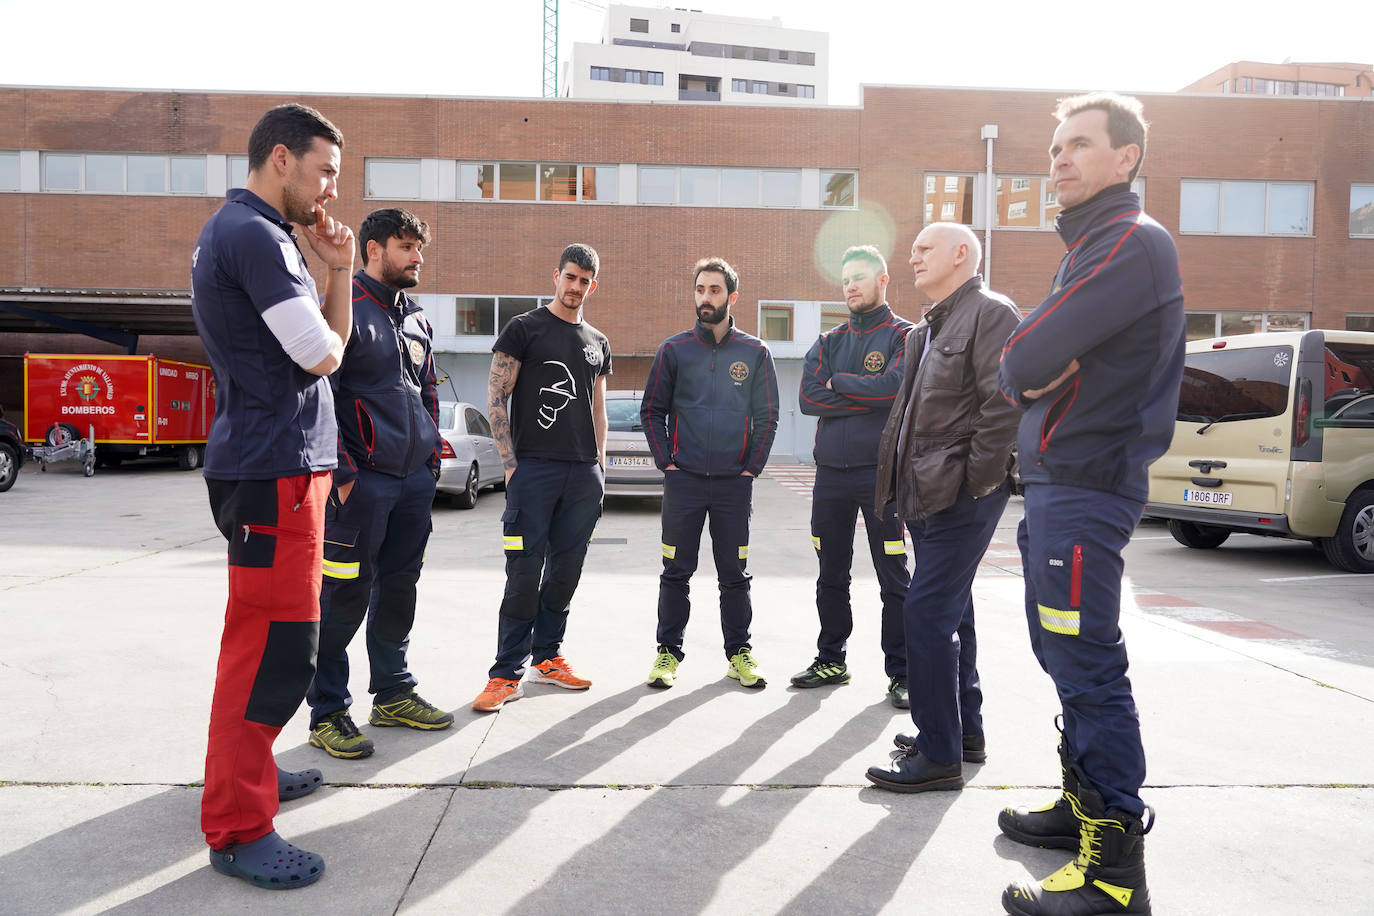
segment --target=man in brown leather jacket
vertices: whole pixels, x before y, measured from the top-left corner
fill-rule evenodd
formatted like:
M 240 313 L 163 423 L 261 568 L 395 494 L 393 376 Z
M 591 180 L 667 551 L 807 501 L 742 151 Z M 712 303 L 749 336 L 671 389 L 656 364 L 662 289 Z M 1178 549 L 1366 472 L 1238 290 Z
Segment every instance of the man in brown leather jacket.
M 985 757 L 971 587 L 979 563 L 1010 496 L 1009 467 L 1021 409 L 1003 397 L 997 385 L 1001 349 L 1021 318 L 1012 301 L 985 288 L 978 272 L 982 249 L 975 234 L 962 224 L 931 223 L 913 243 L 911 259 L 918 293 L 936 304 L 906 337 L 904 376 L 879 443 L 875 506 L 894 499 L 911 535 L 914 570 L 903 608 L 911 715 L 918 732 L 895 737 L 900 753 L 888 766 L 870 767 L 866 777 L 876 785 L 900 792 L 962 789 L 962 761 L 981 763 Z

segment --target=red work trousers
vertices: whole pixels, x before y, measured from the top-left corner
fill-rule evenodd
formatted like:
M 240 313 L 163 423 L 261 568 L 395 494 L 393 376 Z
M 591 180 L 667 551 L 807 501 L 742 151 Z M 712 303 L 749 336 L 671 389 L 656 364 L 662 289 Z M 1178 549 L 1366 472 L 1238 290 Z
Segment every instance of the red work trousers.
M 313 676 L 318 639 L 324 509 L 330 492 L 331 472 L 325 471 L 269 480 L 206 480 L 216 524 L 228 540 L 228 598 L 210 718 L 201 825 L 211 849 L 249 842 L 270 833 L 279 804 L 275 761 L 271 751 L 274 740 L 299 707 Z

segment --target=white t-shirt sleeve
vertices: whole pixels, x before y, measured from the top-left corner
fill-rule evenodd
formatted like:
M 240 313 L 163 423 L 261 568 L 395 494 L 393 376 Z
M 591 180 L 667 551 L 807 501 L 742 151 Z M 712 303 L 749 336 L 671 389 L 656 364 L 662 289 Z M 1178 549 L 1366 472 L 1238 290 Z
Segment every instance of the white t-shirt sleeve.
M 273 305 L 261 313 L 266 324 L 289 357 L 302 368 L 308 370 L 322 362 L 329 354 L 338 338 L 328 326 L 318 305 L 308 297 L 294 297 Z

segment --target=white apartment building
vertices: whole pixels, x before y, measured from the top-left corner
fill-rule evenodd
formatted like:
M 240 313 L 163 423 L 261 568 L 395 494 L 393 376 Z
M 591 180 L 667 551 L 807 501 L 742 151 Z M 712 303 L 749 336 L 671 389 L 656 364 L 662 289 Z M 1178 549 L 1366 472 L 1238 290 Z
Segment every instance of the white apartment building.
M 561 95 L 568 98 L 654 101 L 673 100 L 749 104 L 826 105 L 828 93 L 828 33 L 784 28 L 779 17 L 766 20 L 704 13 L 700 11 L 668 7 L 656 8 L 612 4 L 608 8 L 601 43 L 576 43 L 561 75 Z

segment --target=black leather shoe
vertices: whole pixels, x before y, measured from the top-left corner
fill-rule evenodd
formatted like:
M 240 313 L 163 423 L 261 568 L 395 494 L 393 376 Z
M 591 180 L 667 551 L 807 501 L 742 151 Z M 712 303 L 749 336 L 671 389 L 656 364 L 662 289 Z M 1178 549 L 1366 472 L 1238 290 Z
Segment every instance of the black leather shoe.
M 962 762 L 977 763 L 984 763 L 987 759 L 985 735 L 964 734 L 962 738 Z M 916 735 L 911 733 L 898 733 L 893 740 L 894 745 L 900 752 L 916 748 Z
M 925 757 L 912 748 L 886 766 L 869 768 L 866 773 L 867 778 L 877 786 L 894 791 L 908 793 L 944 790 L 959 790 L 963 788 L 962 765 L 958 762 L 948 764 L 938 763 Z

